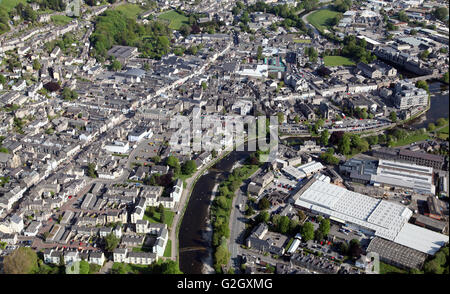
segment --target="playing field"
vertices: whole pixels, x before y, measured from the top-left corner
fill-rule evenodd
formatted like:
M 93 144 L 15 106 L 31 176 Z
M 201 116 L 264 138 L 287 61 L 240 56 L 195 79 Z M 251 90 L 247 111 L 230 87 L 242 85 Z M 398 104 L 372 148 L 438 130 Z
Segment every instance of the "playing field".
M 331 66 L 329 67 L 340 66 L 348 66 L 355 65 L 355 63 L 350 59 L 346 57 L 338 56 L 325 56 L 324 58 L 324 62 L 325 66 Z
M 53 15 L 52 14 L 51 19 L 56 25 L 65 25 L 71 22 L 73 19 L 64 15 Z
M 139 5 L 135 4 L 131 4 L 127 3 L 128 4 L 119 5 L 114 9 L 122 12 L 128 17 L 131 18 L 135 18 L 144 11 Z
M 315 27 L 320 31 L 322 31 L 325 29 L 330 28 L 328 24 L 328 22 L 340 13 L 338 12 L 326 9 L 323 9 L 316 11 L 309 15 L 308 15 L 307 19 L 309 23 Z
M 158 17 L 159 19 L 166 20 L 170 22 L 169 27 L 170 28 L 175 30 L 179 30 L 182 24 L 185 23 L 187 24 L 188 22 L 188 18 L 185 16 L 180 14 L 173 10 L 160 14 Z
M 12 10 L 17 4 L 21 3 L 25 4 L 27 3 L 26 0 L 0 0 L 0 6 L 5 8 L 8 12 Z

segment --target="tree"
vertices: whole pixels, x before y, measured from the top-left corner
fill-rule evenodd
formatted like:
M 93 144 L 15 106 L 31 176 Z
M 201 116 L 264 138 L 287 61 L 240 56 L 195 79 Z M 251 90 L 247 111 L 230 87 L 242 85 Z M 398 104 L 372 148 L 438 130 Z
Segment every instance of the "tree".
M 265 210 L 269 208 L 270 208 L 271 204 L 270 203 L 266 197 L 263 197 L 258 203 L 258 209 L 261 210 Z
M 113 252 L 117 247 L 119 243 L 119 239 L 112 233 L 111 233 L 105 237 L 105 249 L 109 252 Z
M 121 70 L 122 69 L 122 65 L 119 61 L 115 59 L 111 64 L 110 69 L 110 70 L 117 71 Z
M 167 165 L 172 168 L 175 168 L 180 165 L 179 162 L 178 158 L 174 156 L 168 156 L 166 162 Z
M 449 12 L 447 8 L 445 7 L 437 7 L 439 8 L 435 8 L 434 12 L 433 10 L 433 15 L 438 19 L 443 22 L 446 21 L 449 14 Z
M 324 235 L 323 232 L 318 229 L 318 231 L 317 229 L 314 233 L 314 239 L 317 241 L 322 241 L 324 239 Z
M 258 46 L 257 51 L 257 59 L 260 60 L 263 58 L 263 50 L 262 46 Z
M 392 111 L 389 116 L 389 117 L 394 124 L 397 120 L 397 115 L 395 111 Z
M 404 11 L 400 11 L 398 14 L 398 19 L 403 22 L 408 22 L 409 18 L 408 17 Z
M 203 90 L 203 91 L 207 89 L 207 85 L 206 82 L 203 81 L 201 84 L 201 86 Z
M 446 72 L 443 76 L 442 81 L 447 84 L 449 84 L 449 72 Z
M 347 243 L 345 242 L 341 242 L 339 245 L 339 249 L 342 255 L 347 255 L 348 253 L 348 248 L 349 250 Z
M 93 163 L 89 163 L 88 166 L 88 176 L 92 178 L 97 178 L 96 169 L 96 165 Z
M 191 26 L 187 25 L 188 24 L 183 24 L 182 26 L 181 24 L 180 30 L 179 30 L 181 34 L 185 37 L 189 35 L 192 31 L 192 30 Z
M 314 239 L 314 227 L 312 223 L 310 222 L 308 222 L 304 224 L 301 231 L 302 240 L 305 242 L 309 241 Z
M 215 158 L 217 157 L 217 152 L 214 148 L 211 152 L 212 157 Z
M 417 81 L 415 86 L 418 88 L 425 89 L 429 94 L 429 87 L 426 81 L 420 80 L 418 81 Z
M 430 53 L 428 50 L 426 50 L 422 51 L 419 55 L 419 58 L 423 60 L 427 60 Z
M 327 236 L 330 230 L 330 220 L 328 219 L 323 219 L 322 221 L 321 219 L 318 230 L 322 232 L 324 236 Z
M 31 274 L 38 270 L 38 266 L 38 262 L 37 264 L 38 258 L 36 252 L 30 248 L 26 247 L 19 247 L 10 254 L 5 257 L 3 263 L 3 269 L 5 274 Z
M 327 146 L 328 144 L 329 137 L 329 133 L 328 129 L 325 129 L 325 130 L 321 132 L 320 140 L 320 144 L 323 146 Z
M 161 161 L 161 160 L 160 156 L 156 155 L 152 157 L 152 161 L 156 164 L 160 163 Z
M 431 132 L 435 130 L 436 127 L 434 123 L 429 123 L 427 129 L 427 130 Z
M 197 170 L 197 166 L 195 161 L 193 160 L 188 160 L 183 164 L 182 169 L 183 174 L 187 175 L 191 175 L 193 173 Z
M 35 70 L 39 70 L 41 67 L 41 65 L 37 59 L 36 58 L 33 62 L 33 69 Z
M 282 233 L 280 234 L 285 234 L 287 233 L 289 229 L 290 221 L 288 217 L 286 216 L 282 216 L 279 218 L 279 222 L 276 225 L 278 232 Z
M 178 263 L 172 260 L 167 260 L 161 265 L 162 271 L 161 269 L 161 274 L 183 274 L 179 268 Z
M 352 239 L 350 242 L 349 250 L 349 254 L 353 257 L 351 258 L 357 259 L 361 256 L 362 252 L 362 250 L 360 246 L 360 242 L 356 239 Z
M 80 261 L 79 269 L 79 273 L 82 274 L 89 274 L 90 270 L 90 267 L 88 262 L 84 260 Z
M 441 127 L 442 126 L 443 126 L 447 123 L 445 119 L 443 118 L 439 118 L 437 121 L 437 126 Z
M 6 83 L 6 79 L 4 75 L 0 74 L 0 84 L 4 85 Z
M 270 218 L 270 216 L 268 212 L 267 211 L 263 211 L 261 212 L 255 217 L 255 221 L 258 223 L 265 222 L 263 223 L 268 223 L 268 222 Z
M 157 210 L 159 213 L 163 213 L 164 211 L 164 206 L 161 204 L 160 203 Z
M 340 153 L 346 155 L 350 153 L 351 149 L 351 142 L 350 137 L 348 133 L 345 133 L 341 140 L 341 141 L 339 144 L 338 149 Z

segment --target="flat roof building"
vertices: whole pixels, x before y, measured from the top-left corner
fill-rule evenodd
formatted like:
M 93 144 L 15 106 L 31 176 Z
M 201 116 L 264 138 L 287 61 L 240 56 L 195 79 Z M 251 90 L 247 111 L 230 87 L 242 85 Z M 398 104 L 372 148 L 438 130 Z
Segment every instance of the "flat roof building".
M 448 236 L 431 231 L 408 223 L 412 215 L 412 211 L 406 207 L 389 201 L 372 198 L 368 196 L 350 191 L 338 186 L 332 184 L 311 179 L 312 183 L 308 188 L 302 189 L 294 195 L 292 199 L 296 206 L 316 214 L 327 216 L 331 219 L 361 231 L 366 234 L 381 237 L 386 239 L 417 250 L 432 255 L 448 241 Z

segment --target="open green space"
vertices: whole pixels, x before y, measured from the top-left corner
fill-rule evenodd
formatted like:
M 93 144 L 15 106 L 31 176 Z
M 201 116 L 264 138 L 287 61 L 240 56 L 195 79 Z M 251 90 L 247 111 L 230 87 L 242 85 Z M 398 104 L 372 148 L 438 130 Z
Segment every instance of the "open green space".
M 449 125 L 447 124 L 448 125 L 442 128 L 437 131 L 437 137 L 443 140 L 447 140 L 449 136 Z
M 430 139 L 430 136 L 426 133 L 419 134 L 419 133 L 412 134 L 403 139 L 393 142 L 390 147 L 394 147 L 408 145 L 415 142 L 422 141 L 427 140 L 425 139 Z
M 381 262 L 380 263 L 380 274 L 407 274 L 407 271 L 404 270 L 388 264 Z
M 144 246 L 140 247 L 134 247 L 132 248 L 132 252 L 152 252 L 152 248 L 148 247 L 143 247 Z
M 340 56 L 326 56 L 322 59 L 324 59 L 324 62 L 325 66 L 331 66 L 329 67 L 340 66 L 348 66 L 355 65 L 354 61 L 346 57 Z
M 127 4 L 120 5 L 115 8 L 115 10 L 117 10 L 123 12 L 127 17 L 135 19 L 140 13 L 144 12 L 144 9 L 143 9 L 139 6 L 140 5 L 127 3 Z
M 293 42 L 296 43 L 310 44 L 311 43 L 311 39 L 293 39 Z
M 149 212 L 149 208 L 147 208 L 143 218 L 148 221 L 152 223 L 161 223 L 160 220 L 160 212 L 157 211 L 156 210 L 152 217 Z M 165 209 L 165 222 L 169 228 L 171 227 L 175 213 L 168 209 Z
M 53 15 L 52 14 L 51 19 L 56 25 L 65 25 L 71 22 L 73 19 L 67 16 L 63 15 Z
M 171 245 L 172 241 L 170 240 L 168 240 L 163 256 L 166 257 L 171 257 L 171 249 L 172 243 Z
M 0 7 L 4 7 L 8 12 L 12 10 L 16 5 L 20 3 L 27 4 L 27 1 L 25 0 L 0 0 Z
M 173 10 L 171 10 L 166 12 L 159 15 L 158 18 L 164 20 L 169 21 L 169 27 L 170 29 L 179 30 L 182 24 L 188 24 L 188 18 L 185 16 L 180 14 Z
M 309 15 L 308 15 L 307 19 L 309 23 L 315 27 L 320 31 L 323 32 L 324 29 L 331 29 L 331 27 L 329 24 L 331 20 L 335 17 L 341 13 L 332 10 L 326 9 L 322 9 L 314 12 Z

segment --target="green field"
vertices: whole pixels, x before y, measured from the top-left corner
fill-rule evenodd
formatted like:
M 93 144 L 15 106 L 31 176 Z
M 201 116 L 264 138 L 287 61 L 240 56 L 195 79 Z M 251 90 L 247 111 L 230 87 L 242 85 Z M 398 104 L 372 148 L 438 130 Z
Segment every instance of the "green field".
M 348 66 L 355 65 L 355 63 L 350 59 L 346 57 L 338 56 L 326 56 L 322 59 L 324 59 L 324 62 L 325 66 L 331 66 L 329 67 L 338 66 Z
M 53 15 L 52 14 L 51 19 L 56 25 L 65 25 L 71 22 L 72 20 L 73 19 L 64 15 Z
M 328 29 L 332 28 L 328 25 L 328 22 L 340 13 L 332 10 L 326 9 L 322 9 L 317 11 L 316 11 L 311 14 L 307 16 L 307 21 L 317 29 L 322 32 L 324 29 Z
M 422 141 L 427 140 L 425 139 L 430 139 L 430 136 L 426 133 L 424 134 L 413 134 L 409 136 L 402 140 L 399 140 L 393 143 L 391 147 L 403 146 L 408 145 L 415 142 Z
M 296 43 L 310 44 L 311 42 L 311 40 L 309 39 L 293 39 L 293 42 Z
M 148 209 L 147 209 L 144 215 L 144 220 L 146 220 L 152 223 L 160 223 L 160 214 L 159 212 L 155 212 L 153 216 L 154 217 L 150 217 Z M 172 224 L 175 213 L 168 209 L 165 209 L 166 217 L 165 223 L 167 224 L 168 228 L 170 228 Z
M 440 131 L 437 131 L 437 135 L 440 139 L 445 140 L 447 140 L 449 136 L 449 125 L 446 126 L 441 129 L 438 130 Z
M 382 262 L 380 262 L 380 274 L 407 274 L 407 271 L 404 270 Z
M 136 17 L 144 11 L 139 5 L 135 4 L 131 4 L 127 3 L 116 7 L 115 10 L 117 10 L 123 12 L 127 17 L 135 19 Z
M 160 19 L 170 21 L 169 28 L 176 30 L 179 30 L 181 26 L 183 23 L 187 24 L 189 19 L 185 16 L 180 14 L 173 10 L 170 10 L 159 15 L 158 18 Z
M 171 247 L 172 243 L 171 240 L 168 240 L 163 256 L 166 257 L 171 257 Z
M 0 0 L 0 7 L 4 7 L 8 12 L 12 10 L 17 4 L 21 3 L 25 4 L 27 3 L 26 0 Z

